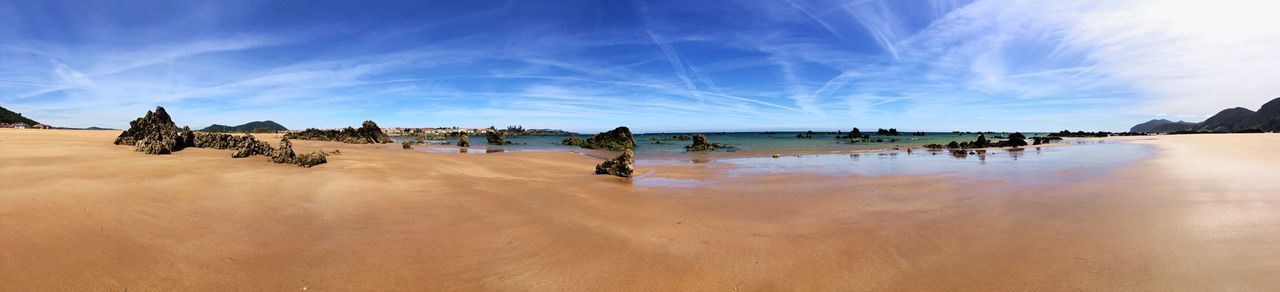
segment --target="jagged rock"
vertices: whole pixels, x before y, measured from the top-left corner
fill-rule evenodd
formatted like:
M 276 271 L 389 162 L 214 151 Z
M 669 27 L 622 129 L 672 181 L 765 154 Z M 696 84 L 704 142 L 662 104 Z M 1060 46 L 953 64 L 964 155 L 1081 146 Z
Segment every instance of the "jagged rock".
M 130 127 L 121 133 L 113 143 L 117 145 L 123 145 L 136 146 L 137 151 L 152 155 L 169 154 L 192 145 L 192 135 L 189 128 L 178 129 L 163 107 L 158 106 L 155 111 L 149 111 L 142 117 L 130 122 Z
M 340 130 L 322 130 L 309 128 L 301 132 L 287 134 L 284 136 L 291 139 L 306 140 L 329 141 L 334 141 L 352 144 L 379 144 L 390 143 L 392 139 L 379 128 L 375 122 L 366 120 L 362 123 L 362 127 L 358 129 L 350 127 Z
M 294 163 L 298 157 L 292 148 L 292 144 L 289 140 L 289 138 L 285 137 L 280 142 L 280 146 L 274 150 L 271 154 L 272 161 L 276 163 Z
M 712 151 L 714 150 L 728 148 L 731 152 L 736 150 L 732 146 L 716 143 L 709 143 L 705 136 L 701 134 L 696 134 L 692 136 L 692 144 L 685 147 L 687 151 Z
M 633 162 L 634 164 L 634 154 L 632 150 L 626 149 L 616 158 L 602 162 L 596 167 L 595 174 L 607 174 L 622 177 L 631 177 L 634 171 Z
M 243 158 L 256 155 L 271 156 L 276 151 L 269 144 L 263 141 L 256 140 L 251 134 L 247 134 L 243 139 L 240 145 L 236 146 L 237 151 L 231 156 L 234 158 Z
M 404 141 L 400 144 L 402 144 L 402 148 L 407 150 L 409 149 L 413 149 L 412 145 L 413 143 L 409 141 Z
M 486 140 L 489 145 L 506 145 L 512 143 L 505 139 L 505 134 L 500 131 L 491 131 L 486 134 Z
M 118 145 L 135 145 L 138 151 L 150 154 L 169 154 L 190 147 L 237 150 L 232 154 L 232 158 L 242 158 L 257 155 L 270 156 L 275 163 L 288 163 L 308 167 L 327 162 L 323 151 L 300 156 L 294 153 L 291 143 L 287 137 L 282 140 L 279 148 L 272 148 L 268 143 L 258 140 L 249 133 L 243 136 L 220 133 L 196 133 L 191 131 L 189 127 L 177 128 L 163 107 L 159 107 L 154 111 L 150 111 L 143 117 L 131 122 L 129 127 L 113 142 Z
M 1007 141 L 1002 142 L 1000 146 L 1005 147 L 1015 147 L 1026 146 L 1029 144 L 1025 141 L 1026 139 L 1025 135 L 1019 132 L 1014 133 L 1009 135 Z
M 562 144 L 571 145 L 592 149 L 604 149 L 614 151 L 620 151 L 630 149 L 635 149 L 636 144 L 632 135 L 628 128 L 624 126 L 610 131 L 600 133 L 584 140 L 579 140 L 575 137 L 571 137 L 562 141 Z
M 687 151 L 707 151 L 714 150 L 711 144 L 707 142 L 707 140 L 705 136 L 701 134 L 696 134 L 692 136 L 692 144 L 685 147 Z
M 462 134 L 459 138 L 458 144 L 457 142 L 458 147 L 469 147 L 469 136 L 465 134 Z
M 980 134 L 976 141 L 970 144 L 972 149 L 973 148 L 985 148 L 990 146 L 990 141 L 986 139 L 985 134 Z
M 317 150 L 311 153 L 307 154 L 299 155 L 294 163 L 300 166 L 309 168 L 316 165 L 327 163 L 327 159 L 326 155 L 323 151 Z

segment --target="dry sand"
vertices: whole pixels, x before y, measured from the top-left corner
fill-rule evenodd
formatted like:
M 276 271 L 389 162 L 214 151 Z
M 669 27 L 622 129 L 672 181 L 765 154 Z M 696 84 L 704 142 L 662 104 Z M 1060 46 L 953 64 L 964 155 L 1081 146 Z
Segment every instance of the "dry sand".
M 297 151 L 342 149 L 328 164 L 309 169 L 271 163 L 265 158 L 230 159 L 230 151 L 190 149 L 169 156 L 147 156 L 111 142 L 117 131 L 0 130 L 0 290 L 112 290 L 116 291 L 221 290 L 848 290 L 1277 290 L 1280 256 L 1280 134 L 1166 136 L 1130 142 L 1153 144 L 1158 154 L 1094 181 L 1051 186 L 968 179 L 955 175 L 867 177 L 782 174 L 724 178 L 696 187 L 641 187 L 621 179 L 590 174 L 597 158 L 566 152 L 530 152 L 471 155 L 406 151 L 384 146 L 295 141 Z M 683 178 L 715 176 L 716 167 L 657 165 L 661 173 Z

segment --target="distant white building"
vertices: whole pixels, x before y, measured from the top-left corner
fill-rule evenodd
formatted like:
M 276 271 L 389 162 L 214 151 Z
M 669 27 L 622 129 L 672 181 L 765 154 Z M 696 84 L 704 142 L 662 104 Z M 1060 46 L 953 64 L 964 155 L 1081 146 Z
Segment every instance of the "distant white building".
M 20 122 L 19 123 L 15 123 L 10 125 L 11 128 L 18 129 L 27 129 L 28 127 L 28 125 L 24 123 Z

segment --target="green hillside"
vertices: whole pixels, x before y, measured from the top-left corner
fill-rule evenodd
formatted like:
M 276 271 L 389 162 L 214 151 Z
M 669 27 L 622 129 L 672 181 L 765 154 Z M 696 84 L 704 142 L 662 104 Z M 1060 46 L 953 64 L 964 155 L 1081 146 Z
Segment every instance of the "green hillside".
M 24 117 L 19 113 L 16 113 L 2 107 L 0 107 L 0 123 L 16 123 L 21 122 L 30 125 L 38 124 L 38 122 L 28 118 Z

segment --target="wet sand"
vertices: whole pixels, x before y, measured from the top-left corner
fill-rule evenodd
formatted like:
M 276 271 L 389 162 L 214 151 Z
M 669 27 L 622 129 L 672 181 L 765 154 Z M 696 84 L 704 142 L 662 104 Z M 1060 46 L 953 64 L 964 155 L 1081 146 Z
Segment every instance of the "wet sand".
M 1280 134 L 1164 136 L 1127 142 L 1152 146 L 1153 155 L 1107 171 L 1082 182 L 1027 184 L 991 176 L 972 177 L 960 174 L 870 176 L 798 172 L 727 175 L 722 164 L 653 164 L 639 168 L 650 177 L 707 182 L 694 186 L 639 184 L 589 173 L 599 159 L 567 152 L 524 152 L 469 155 L 388 149 L 383 146 L 294 141 L 296 151 L 341 149 L 324 165 L 309 169 L 271 163 L 264 157 L 230 159 L 230 150 L 188 149 L 169 156 L 147 156 L 110 143 L 118 131 L 0 130 L 0 290 L 537 290 L 1277 290 L 1273 275 L 1280 273 L 1280 175 Z

